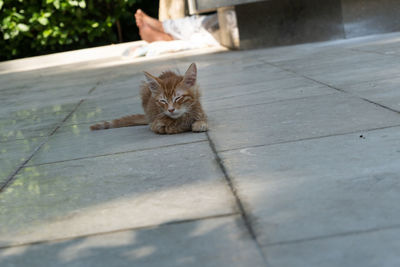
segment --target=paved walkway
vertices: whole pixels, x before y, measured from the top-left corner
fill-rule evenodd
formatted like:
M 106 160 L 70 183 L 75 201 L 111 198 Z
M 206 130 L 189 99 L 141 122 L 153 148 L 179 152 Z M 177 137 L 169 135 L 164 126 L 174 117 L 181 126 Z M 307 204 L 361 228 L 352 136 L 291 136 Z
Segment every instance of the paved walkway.
M 0 266 L 146 266 L 220 266 L 323 267 L 327 266 L 376 267 L 400 267 L 400 34 L 390 34 L 360 39 L 259 50 L 197 54 L 185 53 L 148 60 L 135 61 L 112 57 L 66 65 L 35 69 L 33 61 L 20 61 L 15 68 L 0 63 L 0 127 Z M 199 81 L 203 90 L 203 102 L 210 120 L 210 132 L 164 136 L 154 135 L 146 126 L 89 132 L 89 124 L 141 111 L 139 89 L 143 70 L 156 74 L 168 68 L 185 70 L 192 61 L 199 65 Z M 32 70 L 22 71 L 21 66 Z

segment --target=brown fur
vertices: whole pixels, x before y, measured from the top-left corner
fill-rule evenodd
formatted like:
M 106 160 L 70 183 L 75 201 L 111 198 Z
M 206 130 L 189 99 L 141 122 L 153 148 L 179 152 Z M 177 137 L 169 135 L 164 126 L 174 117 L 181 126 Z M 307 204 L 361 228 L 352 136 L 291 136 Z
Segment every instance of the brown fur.
M 207 131 L 207 119 L 200 102 L 200 94 L 198 85 L 196 84 L 197 72 L 196 66 L 193 62 L 183 76 L 170 71 L 163 72 L 159 77 L 155 77 L 145 71 L 147 82 L 143 83 L 141 90 L 142 106 L 144 110 L 145 114 L 139 114 L 127 116 L 108 122 L 92 125 L 90 130 L 97 130 L 149 124 L 152 131 L 159 134 L 174 134 L 189 131 L 200 132 Z

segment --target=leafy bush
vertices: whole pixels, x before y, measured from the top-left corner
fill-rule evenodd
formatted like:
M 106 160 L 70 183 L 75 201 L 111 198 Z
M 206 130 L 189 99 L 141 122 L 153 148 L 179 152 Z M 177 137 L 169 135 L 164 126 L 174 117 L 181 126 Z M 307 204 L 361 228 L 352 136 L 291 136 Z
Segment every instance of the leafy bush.
M 138 39 L 137 29 L 134 25 L 133 14 L 138 7 L 142 8 L 154 16 L 158 8 L 158 1 L 140 0 L 0 0 L 0 31 L 2 35 L 0 39 L 0 61 L 17 58 L 95 46 Z

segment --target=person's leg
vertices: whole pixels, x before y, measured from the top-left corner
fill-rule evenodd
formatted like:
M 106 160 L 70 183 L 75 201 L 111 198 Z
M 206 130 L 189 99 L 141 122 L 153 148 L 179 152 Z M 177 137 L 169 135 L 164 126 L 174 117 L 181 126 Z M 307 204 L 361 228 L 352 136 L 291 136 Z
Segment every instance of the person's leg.
M 163 26 L 162 22 L 156 19 L 151 17 L 146 14 L 140 9 L 138 9 L 135 14 L 136 21 L 141 21 L 138 23 L 144 23 L 151 27 L 155 30 L 162 32 L 164 32 Z
M 164 32 L 162 24 L 160 21 L 153 19 L 145 14 L 146 13 L 142 12 L 139 8 L 135 14 L 136 23 L 139 29 L 139 33 L 142 39 L 148 42 L 161 41 L 169 41 L 174 40 L 172 36 Z
M 139 29 L 139 33 L 142 39 L 148 42 L 163 41 L 169 41 L 173 40 L 173 37 L 168 34 L 156 30 L 149 26 L 148 24 L 144 23 L 139 26 L 138 24 Z

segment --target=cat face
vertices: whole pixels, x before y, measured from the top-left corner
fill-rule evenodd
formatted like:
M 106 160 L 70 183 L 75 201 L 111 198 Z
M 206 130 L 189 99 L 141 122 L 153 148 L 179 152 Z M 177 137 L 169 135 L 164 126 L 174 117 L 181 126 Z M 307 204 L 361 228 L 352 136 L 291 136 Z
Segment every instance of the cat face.
M 176 119 L 180 117 L 187 112 L 188 112 L 193 102 L 193 97 L 189 94 L 191 93 L 180 90 L 174 90 L 172 95 L 169 96 L 164 93 L 160 94 L 156 99 L 157 99 L 157 103 L 162 109 L 164 114 L 171 118 Z
M 184 76 L 179 76 L 172 72 L 165 72 L 159 77 L 155 77 L 150 74 L 145 72 L 149 88 L 157 104 L 165 115 L 173 119 L 177 119 L 186 113 L 190 111 L 191 107 L 198 99 L 197 95 L 198 95 L 196 83 L 197 71 L 196 66 L 193 62 L 189 67 Z

